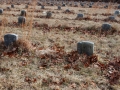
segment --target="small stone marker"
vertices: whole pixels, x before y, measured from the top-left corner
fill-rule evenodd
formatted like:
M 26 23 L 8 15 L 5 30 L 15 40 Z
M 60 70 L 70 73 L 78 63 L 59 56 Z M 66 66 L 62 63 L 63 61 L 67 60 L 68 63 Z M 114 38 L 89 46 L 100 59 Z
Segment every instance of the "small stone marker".
M 0 14 L 3 14 L 3 9 L 0 8 Z
M 22 16 L 19 16 L 18 19 L 18 24 L 25 24 L 26 18 Z
M 84 16 L 84 14 L 78 14 L 76 18 L 77 19 L 82 19 Z
M 12 3 L 11 8 L 14 8 L 14 5 Z
M 17 34 L 13 34 L 12 33 L 4 35 L 4 42 L 6 46 L 8 46 L 12 44 L 14 42 L 18 40 L 18 35 Z
M 21 10 L 21 12 L 20 16 L 26 16 L 26 10 Z
M 61 6 L 58 6 L 58 10 L 61 10 Z
M 46 18 L 51 18 L 52 16 L 52 14 L 49 10 L 46 15 Z
M 62 6 L 65 7 L 66 6 L 63 2 Z
M 108 19 L 111 20 L 115 20 L 115 16 L 109 16 Z
M 41 9 L 45 9 L 44 5 L 41 5 Z
M 107 31 L 111 29 L 111 25 L 107 23 L 103 23 L 105 24 L 102 24 L 102 30 Z
M 119 4 L 118 9 L 120 9 L 120 5 Z
M 113 13 L 116 15 L 120 15 L 120 11 L 118 10 L 117 10 Z
M 89 41 L 81 41 L 83 42 L 78 42 L 77 45 L 77 50 L 79 54 L 84 54 L 89 55 L 87 56 L 93 55 L 94 49 L 94 43 Z
M 27 5 L 25 5 L 26 10 L 29 6 Z

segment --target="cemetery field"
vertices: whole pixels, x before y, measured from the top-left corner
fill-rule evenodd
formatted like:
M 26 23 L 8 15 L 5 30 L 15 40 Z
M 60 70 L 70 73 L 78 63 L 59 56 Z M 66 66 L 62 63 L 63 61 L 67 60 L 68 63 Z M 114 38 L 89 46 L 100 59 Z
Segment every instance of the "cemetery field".
M 26 4 L 16 5 L 16 3 L 12 9 L 10 4 L 4 4 L 0 5 L 0 8 L 3 9 L 3 13 L 0 16 L 0 37 L 1 35 L 0 42 L 0 90 L 69 90 L 120 90 L 120 8 L 119 10 L 119 14 L 115 15 L 115 11 L 119 9 L 117 9 L 118 4 L 112 4 L 110 8 L 104 8 L 103 3 L 98 6 L 97 2 L 93 8 L 83 7 L 79 6 L 79 7 L 68 6 L 62 7 L 59 11 L 57 6 L 55 4 L 54 6 L 46 5 L 44 9 L 41 9 L 41 6 L 35 5 L 31 5 L 30 4 L 28 8 L 24 8 Z M 92 55 L 88 56 L 84 54 L 79 54 L 77 51 L 77 43 L 82 41 L 89 41 L 94 43 L 94 51 Z M 14 43 L 12 43 L 8 48 L 4 44 L 4 35 L 9 33 L 13 33 L 18 35 L 18 40 Z M 18 18 L 20 15 L 21 10 L 26 10 L 25 23 L 18 24 Z M 111 26 L 108 30 L 103 30 L 107 28 L 102 28 L 102 24 L 106 23 Z M 52 15 L 50 18 L 46 18 L 47 11 L 51 11 Z M 76 18 L 79 13 L 84 15 L 82 16 L 84 17 Z M 109 16 L 114 16 L 115 19 L 110 20 Z

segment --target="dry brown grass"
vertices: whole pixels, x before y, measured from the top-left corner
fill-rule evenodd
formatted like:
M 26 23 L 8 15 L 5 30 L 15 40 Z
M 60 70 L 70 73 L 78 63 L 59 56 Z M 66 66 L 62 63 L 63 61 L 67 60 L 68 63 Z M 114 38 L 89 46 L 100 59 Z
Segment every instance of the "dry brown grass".
M 44 14 L 41 12 L 34 12 L 35 10 L 39 10 L 40 8 L 39 6 L 35 6 L 35 2 L 33 5 L 29 7 L 27 11 L 32 10 L 32 12 L 28 12 L 28 16 L 26 16 L 27 19 L 26 26 L 22 28 L 13 23 L 13 21 L 17 22 L 17 17 L 20 12 L 17 12 L 20 9 L 24 8 L 24 5 L 17 6 L 10 11 L 5 11 L 5 13 L 10 14 L 10 17 L 7 15 L 3 18 L 3 16 L 0 16 L 0 19 L 4 19 L 6 18 L 8 22 L 11 26 L 6 25 L 2 25 L 0 30 L 2 34 L 1 33 L 2 40 L 5 33 L 14 33 L 18 34 L 20 39 L 12 46 L 8 49 L 4 48 L 3 42 L 1 42 L 0 47 L 0 89 L 3 90 L 66 90 L 70 89 L 71 90 L 105 90 L 119 90 L 120 88 L 119 83 L 115 85 L 110 85 L 107 80 L 104 76 L 105 72 L 101 72 L 99 67 L 96 65 L 90 65 L 89 67 L 85 68 L 82 62 L 79 61 L 75 62 L 75 65 L 78 64 L 78 66 L 71 66 L 73 67 L 65 66 L 69 63 L 66 60 L 66 54 L 72 51 L 76 51 L 77 42 L 82 41 L 91 41 L 95 43 L 95 47 L 94 52 L 98 57 L 98 61 L 102 63 L 107 63 L 112 60 L 116 57 L 120 56 L 120 33 L 117 32 L 113 34 L 101 35 L 94 30 L 100 30 L 101 24 L 105 22 L 100 19 L 105 19 L 108 15 L 108 9 L 95 8 L 95 10 L 92 8 L 84 8 L 68 7 L 76 13 L 74 14 L 67 14 L 61 13 L 67 9 L 67 7 L 63 7 L 61 11 L 57 11 L 54 9 L 58 7 L 46 6 L 45 12 L 48 10 L 54 11 L 53 18 L 48 19 L 44 18 L 34 18 L 35 14 L 36 15 L 40 16 Z M 92 16 L 95 13 L 99 14 L 97 16 L 98 21 L 96 22 L 93 20 L 74 20 L 79 10 L 84 11 L 86 17 L 91 14 L 91 19 L 96 18 L 96 16 Z M 53 57 L 58 57 L 54 48 L 54 50 L 51 48 L 57 43 L 60 47 L 64 47 L 65 54 L 58 58 Z M 108 21 L 114 27 L 116 31 L 119 31 L 119 23 Z M 9 53 L 6 51 L 16 51 L 15 47 L 20 49 L 14 55 L 13 52 Z M 113 13 L 114 9 L 110 9 L 109 13 Z M 49 58 L 45 57 L 44 54 L 49 56 Z M 1 5 L 1 7 L 7 7 L 5 5 Z M 106 16 L 101 14 L 106 13 Z M 92 10 L 92 12 L 86 12 Z M 62 27 L 56 27 L 60 25 Z M 57 59 L 58 63 L 55 63 Z M 11 15 L 12 13 L 16 15 Z M 92 32 L 95 33 L 95 34 L 90 33 Z M 58 55 L 62 53 L 61 51 Z M 12 11 L 16 10 L 16 12 Z M 35 24 L 36 22 L 36 26 L 34 26 Z M 83 58 L 83 56 L 79 56 Z M 120 20 L 119 18 L 116 19 Z M 79 27 L 81 28 L 74 28 Z

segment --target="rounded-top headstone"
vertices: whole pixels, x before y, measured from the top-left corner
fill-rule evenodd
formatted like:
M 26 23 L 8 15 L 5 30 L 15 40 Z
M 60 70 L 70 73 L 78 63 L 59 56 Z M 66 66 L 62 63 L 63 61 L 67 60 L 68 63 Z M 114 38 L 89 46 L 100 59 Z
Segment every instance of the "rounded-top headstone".
M 12 3 L 11 8 L 14 8 L 14 5 Z
M 51 18 L 52 16 L 52 12 L 48 11 L 46 14 L 46 18 Z
M 104 8 L 108 8 L 108 5 L 105 5 Z
M 18 24 L 25 24 L 26 18 L 23 16 L 19 16 L 18 19 Z
M 26 10 L 29 6 L 27 5 L 25 5 Z
M 115 20 L 115 16 L 110 16 L 109 15 L 108 20 Z
M 78 14 L 76 18 L 77 19 L 82 19 L 84 16 L 84 14 Z
M 18 35 L 17 34 L 13 34 L 12 33 L 4 35 L 4 42 L 6 46 L 8 46 L 12 44 L 14 42 L 18 40 Z
M 44 5 L 41 5 L 41 9 L 45 9 Z
M 82 42 L 78 42 L 77 45 L 77 50 L 79 54 L 84 54 L 89 55 L 87 56 L 93 55 L 94 49 L 94 43 L 89 41 L 80 41 Z
M 10 7 L 7 7 L 7 10 L 10 10 Z
M 20 16 L 26 16 L 26 10 L 21 10 L 21 12 Z
M 111 25 L 107 23 L 103 23 L 105 24 L 102 24 L 102 30 L 107 31 L 111 29 Z
M 65 7 L 67 5 L 63 3 L 62 6 Z
M 3 14 L 3 9 L 0 8 L 0 14 Z
M 119 4 L 118 9 L 120 9 L 120 5 Z
M 61 10 L 61 6 L 58 6 L 58 10 Z
M 71 11 L 68 9 L 66 9 L 65 12 L 68 13 Z
M 116 15 L 120 15 L 120 11 L 118 10 L 117 10 L 113 13 Z

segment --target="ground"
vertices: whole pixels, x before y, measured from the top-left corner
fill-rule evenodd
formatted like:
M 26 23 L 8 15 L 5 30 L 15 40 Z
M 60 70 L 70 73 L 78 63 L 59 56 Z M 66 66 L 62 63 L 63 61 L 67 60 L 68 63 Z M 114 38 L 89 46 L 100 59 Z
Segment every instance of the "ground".
M 3 22 L 5 23 L 0 25 L 0 29 L 1 41 L 3 41 L 3 38 L 6 33 L 13 33 L 18 34 L 20 39 L 24 42 L 23 46 L 19 48 L 24 48 L 22 47 L 28 48 L 26 52 L 18 50 L 17 54 L 11 52 L 6 54 L 8 49 L 3 50 L 3 48 L 0 49 L 1 53 L 0 62 L 0 89 L 3 90 L 69 90 L 120 90 L 120 80 L 115 84 L 111 84 L 105 76 L 107 71 L 101 71 L 101 69 L 98 65 L 94 63 L 88 66 L 81 61 L 87 56 L 83 55 L 76 54 L 77 47 L 77 43 L 81 41 L 89 41 L 94 42 L 94 54 L 97 59 L 100 63 L 106 64 L 110 61 L 116 58 L 120 59 L 120 29 L 120 17 L 116 15 L 116 21 L 110 21 L 105 19 L 114 14 L 115 8 L 111 8 L 107 9 L 103 8 L 91 8 L 73 7 L 62 7 L 62 10 L 57 10 L 57 6 L 45 6 L 45 9 L 40 9 L 40 6 L 31 6 L 27 9 L 26 24 L 22 27 L 17 24 L 19 15 L 21 10 L 26 8 L 24 4 L 20 5 L 15 5 L 15 8 L 11 8 L 10 12 L 6 7 L 10 7 L 10 5 L 2 4 L 0 7 L 4 9 L 3 15 L 0 15 L 1 24 Z M 102 34 L 101 28 L 102 24 L 106 22 L 112 25 L 112 29 L 109 33 L 103 32 Z M 52 11 L 52 18 L 45 18 L 45 11 Z M 84 18 L 80 20 L 75 20 L 78 13 L 84 13 Z M 71 10 L 71 13 L 63 13 L 68 8 Z M 74 63 L 74 58 L 77 58 Z

